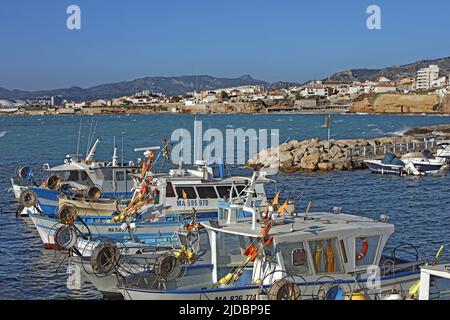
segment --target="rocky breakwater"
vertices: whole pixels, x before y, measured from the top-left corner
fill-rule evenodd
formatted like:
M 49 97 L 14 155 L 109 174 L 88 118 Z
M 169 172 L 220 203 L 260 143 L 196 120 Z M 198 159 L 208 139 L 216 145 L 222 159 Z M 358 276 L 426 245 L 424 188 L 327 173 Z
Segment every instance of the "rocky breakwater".
M 250 159 L 249 164 L 261 163 L 270 168 L 278 168 L 280 171 L 289 173 L 301 171 L 341 171 L 367 168 L 361 159 L 357 160 L 350 155 L 349 149 L 379 146 L 386 146 L 403 143 L 420 142 L 410 136 L 391 136 L 367 140 L 365 139 L 340 140 L 330 141 L 321 141 L 317 138 L 302 141 L 292 140 L 282 144 L 279 147 L 266 149 L 255 155 Z

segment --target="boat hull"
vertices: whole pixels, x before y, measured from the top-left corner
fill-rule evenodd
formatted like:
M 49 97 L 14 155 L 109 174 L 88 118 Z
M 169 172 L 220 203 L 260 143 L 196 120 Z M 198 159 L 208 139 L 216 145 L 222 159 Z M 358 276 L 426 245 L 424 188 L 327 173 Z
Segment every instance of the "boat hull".
M 118 288 L 126 300 L 267 300 L 266 296 L 260 294 L 262 288 L 258 286 L 249 286 L 245 287 L 236 287 L 194 290 L 153 290 L 155 291 L 132 288 Z M 413 285 L 420 277 L 420 272 L 418 270 L 414 272 L 407 272 L 381 278 L 380 283 L 380 289 L 368 289 L 367 293 L 370 299 L 375 299 L 378 297 L 387 295 L 395 288 L 401 288 L 406 289 Z M 317 296 L 318 291 L 320 287 L 320 283 L 315 284 L 314 280 L 310 279 L 313 281 L 297 283 L 302 293 L 302 298 L 306 300 L 312 299 Z M 355 279 L 348 279 L 339 281 L 345 288 L 349 286 L 353 288 L 355 283 Z M 367 279 L 358 280 L 358 289 L 366 289 Z M 263 288 L 268 289 L 269 285 Z
M 138 238 L 145 238 L 146 244 L 156 246 L 177 244 L 177 238 L 175 233 L 182 224 L 191 220 L 190 216 L 172 215 L 173 221 L 136 222 L 136 230 L 133 234 Z M 103 216 L 83 216 L 83 222 L 77 221 L 74 222 L 75 226 L 84 234 L 88 234 L 93 238 L 109 238 L 113 241 L 121 242 L 130 240 L 130 235 L 128 231 L 122 228 L 122 223 L 107 223 L 109 217 Z M 27 209 L 28 214 L 35 226 L 40 236 L 45 248 L 50 249 L 55 248 L 54 236 L 57 229 L 63 224 L 56 219 L 41 215 L 34 209 Z M 197 214 L 197 221 L 206 221 L 212 219 L 217 219 L 217 211 L 213 212 L 203 212 Z
M 371 171 L 375 173 L 385 174 L 400 175 L 403 173 L 403 166 L 397 165 L 384 164 L 379 161 L 365 161 L 365 162 Z

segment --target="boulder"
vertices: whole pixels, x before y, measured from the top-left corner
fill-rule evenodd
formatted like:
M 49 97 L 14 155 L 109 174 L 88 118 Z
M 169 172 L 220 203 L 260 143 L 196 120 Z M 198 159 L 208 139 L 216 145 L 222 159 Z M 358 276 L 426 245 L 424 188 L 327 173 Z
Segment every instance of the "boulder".
M 281 153 L 284 152 L 290 151 L 294 149 L 294 147 L 288 142 L 284 143 L 279 146 L 279 149 Z
M 293 150 L 300 148 L 303 144 L 303 142 L 295 140 L 293 140 L 289 142 L 290 144 L 293 148 Z
M 318 169 L 321 171 L 329 171 L 333 170 L 334 166 L 333 163 L 327 162 L 320 162 L 318 165 Z
M 335 159 L 338 154 L 342 154 L 341 148 L 335 145 L 336 146 L 331 147 L 330 151 L 329 152 L 330 157 Z
M 318 169 L 318 165 L 321 159 L 321 154 L 317 151 L 314 152 L 309 154 L 304 155 L 301 160 L 300 163 L 300 168 L 307 171 L 314 171 Z
M 334 170 L 339 171 L 346 171 L 351 169 L 351 167 L 350 163 L 346 162 L 339 162 L 334 164 Z
M 293 167 L 294 163 L 293 162 L 293 157 L 291 153 L 289 152 L 281 152 L 279 156 L 279 161 L 280 169 L 283 170 L 283 168 L 288 168 Z
M 307 148 L 306 149 L 306 145 L 302 145 L 301 147 L 292 151 L 292 154 L 294 159 L 294 163 L 299 163 L 306 152 Z

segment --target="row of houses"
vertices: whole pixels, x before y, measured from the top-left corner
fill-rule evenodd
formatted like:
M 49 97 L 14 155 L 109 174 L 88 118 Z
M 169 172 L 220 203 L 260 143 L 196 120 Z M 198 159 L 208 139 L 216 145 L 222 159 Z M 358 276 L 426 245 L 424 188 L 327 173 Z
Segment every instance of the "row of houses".
M 122 107 L 155 105 L 171 103 L 179 103 L 189 106 L 217 103 L 244 102 L 253 102 L 262 100 L 268 102 L 279 102 L 287 100 L 299 101 L 304 100 L 328 100 L 332 102 L 343 100 L 348 101 L 353 99 L 362 94 L 406 93 L 425 91 L 442 96 L 450 93 L 449 78 L 441 73 L 438 65 L 431 65 L 418 71 L 416 77 L 406 77 L 393 80 L 382 76 L 376 81 L 355 81 L 351 83 L 334 83 L 319 81 L 311 81 L 303 85 L 297 85 L 284 89 L 271 90 L 259 85 L 249 85 L 208 90 L 198 90 L 182 95 L 168 97 L 161 93 L 154 93 L 147 90 L 141 91 L 131 95 L 110 99 L 99 99 L 81 102 L 65 101 L 62 96 L 50 97 L 40 97 L 21 102 L 24 108 L 29 105 L 42 106 L 62 106 L 68 109 L 78 110 L 87 107 Z

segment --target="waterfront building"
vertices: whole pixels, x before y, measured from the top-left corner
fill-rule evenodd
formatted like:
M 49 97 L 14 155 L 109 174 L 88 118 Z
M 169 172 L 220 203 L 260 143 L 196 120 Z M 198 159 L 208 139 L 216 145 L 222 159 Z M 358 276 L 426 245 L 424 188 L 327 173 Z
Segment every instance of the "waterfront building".
M 438 65 L 429 65 L 429 68 L 423 68 L 418 70 L 417 75 L 417 79 L 416 88 L 419 90 L 429 90 L 433 88 L 438 88 L 442 87 L 446 85 L 446 77 L 439 77 L 439 72 L 440 70 Z
M 392 93 L 397 92 L 397 88 L 395 85 L 386 83 L 378 83 L 374 88 L 374 92 L 377 93 Z

